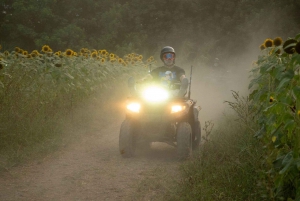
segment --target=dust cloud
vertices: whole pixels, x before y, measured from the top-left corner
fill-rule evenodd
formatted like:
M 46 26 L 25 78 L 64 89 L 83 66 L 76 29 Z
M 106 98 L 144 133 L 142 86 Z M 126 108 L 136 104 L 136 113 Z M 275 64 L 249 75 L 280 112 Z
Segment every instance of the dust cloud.
M 186 76 L 190 79 L 190 73 L 191 65 L 193 65 L 193 69 L 191 89 L 191 98 L 197 101 L 197 105 L 201 106 L 201 110 L 199 116 L 202 126 L 205 121 L 212 121 L 214 124 L 224 117 L 225 112 L 226 114 L 234 111 L 223 101 L 234 101 L 232 94 L 232 91 L 236 91 L 242 96 L 247 97 L 249 94 L 248 86 L 250 82 L 250 72 L 252 68 L 252 63 L 257 60 L 259 54 L 258 45 L 246 54 L 230 58 L 226 61 L 219 60 L 219 62 L 211 65 L 206 65 L 198 63 L 194 64 L 182 65 L 186 72 Z M 260 44 L 257 40 L 254 44 Z

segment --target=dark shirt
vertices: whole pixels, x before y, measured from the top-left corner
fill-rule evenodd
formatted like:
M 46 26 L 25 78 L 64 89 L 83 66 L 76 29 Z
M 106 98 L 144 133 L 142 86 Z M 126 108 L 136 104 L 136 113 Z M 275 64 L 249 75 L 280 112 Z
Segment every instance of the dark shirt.
M 174 82 L 180 82 L 180 77 L 183 75 L 185 75 L 185 70 L 177 66 L 173 66 L 172 68 L 169 68 L 165 66 L 161 66 L 151 71 L 151 75 L 152 75 L 154 81 L 157 82 L 163 81 Z

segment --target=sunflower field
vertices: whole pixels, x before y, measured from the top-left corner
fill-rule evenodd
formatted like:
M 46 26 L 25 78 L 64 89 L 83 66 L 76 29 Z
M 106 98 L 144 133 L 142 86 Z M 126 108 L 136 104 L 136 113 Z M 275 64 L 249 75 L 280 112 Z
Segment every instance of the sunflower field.
M 260 46 L 262 53 L 255 64 L 251 72 L 252 80 L 249 86 L 251 90 L 250 99 L 252 102 L 252 108 L 256 113 L 255 119 L 259 127 L 255 135 L 260 141 L 265 150 L 265 154 L 262 158 L 262 163 L 258 185 L 262 190 L 261 195 L 267 200 L 300 200 L 300 33 L 295 38 L 288 38 L 284 43 L 280 37 L 273 39 L 266 39 L 264 43 Z
M 105 50 L 91 50 L 83 48 L 76 52 L 71 49 L 61 51 L 53 52 L 49 46 L 44 45 L 40 51 L 36 50 L 29 52 L 18 47 L 12 52 L 5 51 L 0 51 L 0 151 L 1 155 L 9 150 L 9 155 L 19 159 L 22 150 L 27 147 L 31 147 L 37 144 L 45 143 L 52 138 L 55 133 L 59 133 L 59 129 L 56 123 L 65 115 L 69 114 L 77 103 L 82 102 L 96 91 L 107 88 L 119 79 L 124 81 L 128 75 L 134 72 L 147 72 L 148 65 L 155 65 L 156 61 L 151 57 L 144 62 L 142 55 L 133 53 L 120 57 Z M 7 159 L 0 158 L 0 167 L 6 165 L 1 163 Z

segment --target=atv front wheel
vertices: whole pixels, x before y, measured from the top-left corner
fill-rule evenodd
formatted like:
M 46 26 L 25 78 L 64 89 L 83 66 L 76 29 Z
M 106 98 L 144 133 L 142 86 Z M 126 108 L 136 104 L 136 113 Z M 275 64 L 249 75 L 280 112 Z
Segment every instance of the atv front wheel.
M 134 156 L 133 155 L 135 150 L 134 135 L 134 131 L 133 124 L 129 119 L 128 121 L 127 119 L 123 121 L 120 129 L 119 140 L 119 150 L 121 155 L 126 158 Z
M 180 122 L 177 126 L 177 153 L 180 160 L 182 160 L 186 159 L 189 155 L 191 151 L 191 140 L 192 130 L 190 124 L 186 122 Z

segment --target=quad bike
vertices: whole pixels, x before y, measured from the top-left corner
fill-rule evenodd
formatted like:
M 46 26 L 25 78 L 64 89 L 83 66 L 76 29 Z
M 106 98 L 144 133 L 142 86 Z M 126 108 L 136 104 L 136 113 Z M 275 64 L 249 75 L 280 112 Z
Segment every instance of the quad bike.
M 190 79 L 188 97 L 177 98 L 171 96 L 172 91 L 178 87 L 178 83 L 171 83 L 168 87 L 164 87 L 150 83 L 142 84 L 136 92 L 136 93 L 127 99 L 126 108 L 126 115 L 125 119 L 122 123 L 119 136 L 119 148 L 120 154 L 124 157 L 133 157 L 138 144 L 142 144 L 142 146 L 148 146 L 153 142 L 164 142 L 177 148 L 177 154 L 179 159 L 185 159 L 190 155 L 191 151 L 199 148 L 201 139 L 201 129 L 200 122 L 198 119 L 198 115 L 200 108 L 196 106 L 196 101 L 190 99 L 191 79 Z

